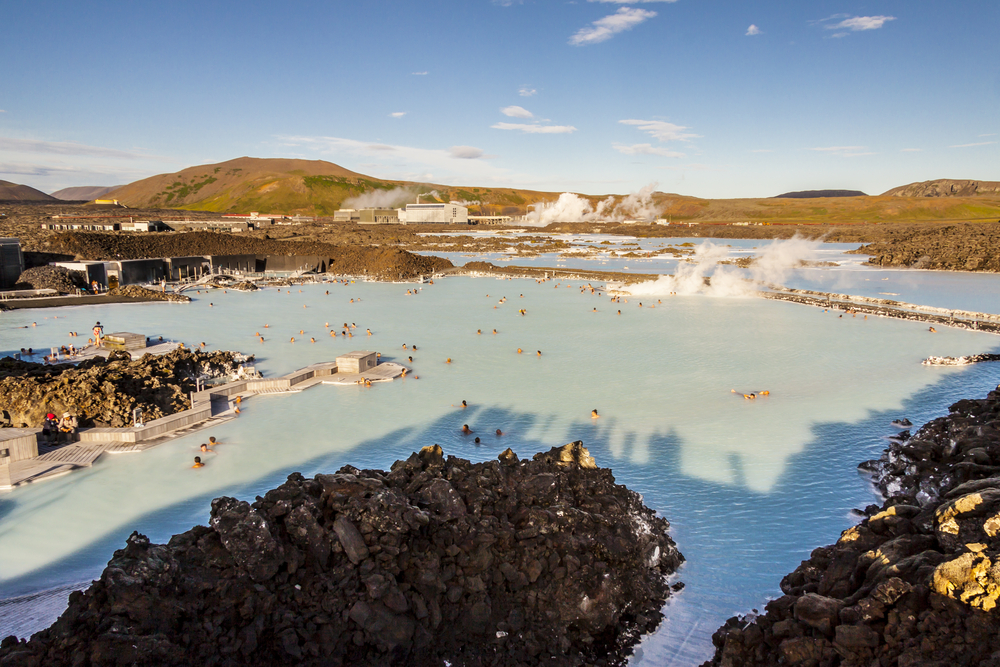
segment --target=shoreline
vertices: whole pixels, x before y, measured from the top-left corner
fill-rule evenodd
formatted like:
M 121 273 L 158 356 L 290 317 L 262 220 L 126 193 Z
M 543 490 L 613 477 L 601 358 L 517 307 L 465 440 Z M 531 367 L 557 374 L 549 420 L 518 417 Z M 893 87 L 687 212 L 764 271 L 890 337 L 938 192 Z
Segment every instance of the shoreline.
M 860 463 L 858 469 L 871 473 L 873 486 L 882 494 L 883 504 L 865 507 L 862 521 L 842 532 L 836 543 L 814 549 L 808 559 L 781 580 L 782 597 L 767 602 L 764 613 L 731 617 L 712 637 L 717 651 L 702 667 L 768 667 L 780 665 L 958 665 L 993 664 L 1000 646 L 1000 573 L 993 564 L 1000 562 L 1000 534 L 994 525 L 1000 518 L 1000 384 L 983 399 L 962 399 L 950 406 L 948 415 L 926 422 L 911 436 L 909 429 L 894 437 L 879 459 Z

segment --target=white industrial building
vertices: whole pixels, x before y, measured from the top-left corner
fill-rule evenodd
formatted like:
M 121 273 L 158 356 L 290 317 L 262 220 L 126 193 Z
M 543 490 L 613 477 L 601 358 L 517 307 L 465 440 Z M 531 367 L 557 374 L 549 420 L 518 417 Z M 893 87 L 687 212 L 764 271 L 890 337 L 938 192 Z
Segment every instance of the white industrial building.
M 407 204 L 405 211 L 405 222 L 409 224 L 420 223 L 443 224 L 468 224 L 469 219 L 467 207 L 454 203 L 420 203 L 418 204 Z

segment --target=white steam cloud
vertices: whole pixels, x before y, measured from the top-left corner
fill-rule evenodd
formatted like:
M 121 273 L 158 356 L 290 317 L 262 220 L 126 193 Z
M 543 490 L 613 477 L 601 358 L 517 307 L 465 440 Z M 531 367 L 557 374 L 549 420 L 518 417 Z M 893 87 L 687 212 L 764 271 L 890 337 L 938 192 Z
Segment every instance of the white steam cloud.
M 759 284 L 783 283 L 791 270 L 800 266 L 801 262 L 814 259 L 821 241 L 796 237 L 786 240 L 776 240 L 762 249 L 755 262 L 745 271 L 730 265 L 719 265 L 720 261 L 729 258 L 729 248 L 706 242 L 698 246 L 693 256 L 686 262 L 681 262 L 674 276 L 662 276 L 656 280 L 627 287 L 622 290 L 636 296 L 653 296 L 674 293 L 682 295 L 698 294 L 720 297 L 751 296 L 757 289 Z
M 557 222 L 577 222 L 622 221 L 628 219 L 648 220 L 659 216 L 659 209 L 653 201 L 652 196 L 659 184 L 652 183 L 618 201 L 613 195 L 600 202 L 594 209 L 589 201 L 573 193 L 562 193 L 555 202 L 537 203 L 532 205 L 533 209 L 525 216 L 528 225 L 543 226 Z
M 371 208 L 394 208 L 412 201 L 416 195 L 416 191 L 410 188 L 398 187 L 391 190 L 373 190 L 344 201 L 343 207 L 356 209 Z

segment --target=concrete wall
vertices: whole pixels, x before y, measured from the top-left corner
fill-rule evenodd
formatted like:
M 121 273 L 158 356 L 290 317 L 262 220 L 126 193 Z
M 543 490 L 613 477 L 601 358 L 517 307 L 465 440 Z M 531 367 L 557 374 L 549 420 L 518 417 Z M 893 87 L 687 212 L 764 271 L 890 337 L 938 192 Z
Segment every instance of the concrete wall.
M 24 270 L 24 263 L 20 243 L 18 239 L 8 238 L 2 238 L 0 241 L 0 288 L 13 288 L 16 283 L 17 279 Z

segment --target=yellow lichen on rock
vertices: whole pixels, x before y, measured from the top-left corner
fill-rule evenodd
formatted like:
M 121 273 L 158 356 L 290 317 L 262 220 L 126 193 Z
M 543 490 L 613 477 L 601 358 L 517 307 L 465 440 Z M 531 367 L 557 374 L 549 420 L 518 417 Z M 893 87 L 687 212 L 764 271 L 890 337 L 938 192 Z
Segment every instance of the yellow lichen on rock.
M 940 594 L 953 598 L 984 611 L 990 611 L 995 608 L 1000 597 L 1000 581 L 995 577 L 1000 571 L 984 551 L 965 553 L 954 559 L 941 564 L 934 570 L 932 581 L 933 589 Z

